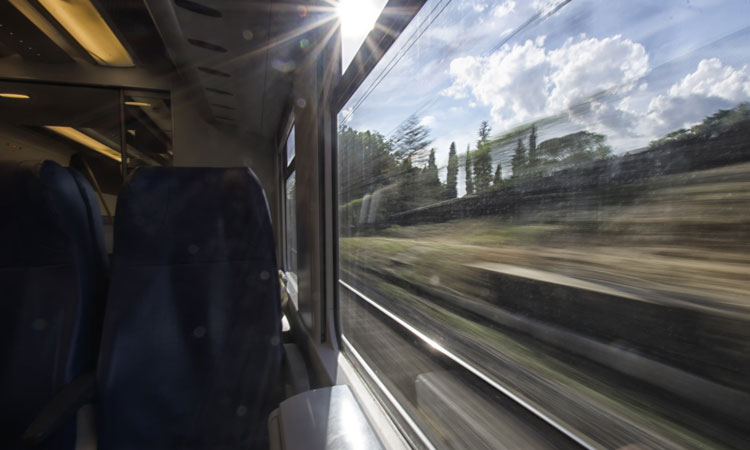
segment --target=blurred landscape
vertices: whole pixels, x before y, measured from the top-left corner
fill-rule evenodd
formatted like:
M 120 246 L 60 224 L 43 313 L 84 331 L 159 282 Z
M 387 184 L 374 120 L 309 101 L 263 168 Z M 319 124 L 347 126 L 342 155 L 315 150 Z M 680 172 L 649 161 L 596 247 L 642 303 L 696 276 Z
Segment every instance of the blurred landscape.
M 340 278 L 438 342 L 594 445 L 606 448 L 743 448 L 750 440 L 746 427 L 750 415 L 750 106 L 742 104 L 735 109 L 718 112 L 690 130 L 676 130 L 639 152 L 613 156 L 603 136 L 584 132 L 536 144 L 536 124 L 491 139 L 485 123 L 481 126 L 476 150 L 463 157 L 485 165 L 465 171 L 476 185 L 460 198 L 455 192 L 457 158 L 449 162 L 446 184 L 438 180 L 433 153 L 422 165 L 411 163 L 425 153 L 413 120 L 401 135 L 413 138 L 406 147 L 367 134 L 370 161 L 353 162 L 345 156 L 341 192 Z M 431 368 L 429 374 L 391 362 L 381 353 L 382 372 L 425 419 L 454 448 L 478 448 L 496 438 L 491 422 L 475 433 L 479 442 L 455 443 L 460 430 L 449 431 L 461 421 L 441 418 L 446 408 L 461 409 L 446 393 L 457 391 L 444 373 Z M 343 330 L 373 359 L 396 341 L 373 345 L 374 333 L 363 335 L 362 307 L 353 296 L 342 296 Z M 512 176 L 493 166 L 492 154 L 513 151 Z M 343 155 L 362 150 L 352 129 L 343 129 Z M 442 408 L 423 402 L 425 389 L 453 406 Z M 372 153 L 377 144 L 384 146 L 379 157 Z M 386 154 L 402 156 L 388 161 Z

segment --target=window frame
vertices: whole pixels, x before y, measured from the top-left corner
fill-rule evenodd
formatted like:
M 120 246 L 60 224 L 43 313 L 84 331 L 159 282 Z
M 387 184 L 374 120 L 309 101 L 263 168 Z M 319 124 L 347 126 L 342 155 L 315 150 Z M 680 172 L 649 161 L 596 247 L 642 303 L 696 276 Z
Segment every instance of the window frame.
M 287 191 L 286 193 L 287 184 L 291 176 L 295 175 L 296 162 L 296 158 L 292 157 L 291 161 L 287 161 L 289 138 L 294 136 L 295 125 L 294 114 L 291 113 L 284 129 L 283 137 L 279 146 L 278 154 L 280 166 L 280 174 L 282 189 L 280 189 L 280 240 L 280 263 L 279 265 L 287 280 L 286 291 L 289 296 L 294 310 L 298 311 L 298 302 L 296 280 L 296 273 L 290 272 L 288 257 L 289 246 L 288 231 L 288 218 L 287 214 L 288 208 Z M 294 286 L 290 290 L 289 282 L 290 278 L 290 274 L 294 274 Z M 296 208 L 296 195 L 293 207 Z M 296 220 L 295 222 L 295 234 L 296 232 Z

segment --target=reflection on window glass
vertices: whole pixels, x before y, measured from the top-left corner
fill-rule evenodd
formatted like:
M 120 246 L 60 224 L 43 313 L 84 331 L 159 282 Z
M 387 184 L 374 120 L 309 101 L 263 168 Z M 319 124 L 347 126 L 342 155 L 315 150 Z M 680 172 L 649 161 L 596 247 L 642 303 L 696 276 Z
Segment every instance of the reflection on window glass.
M 342 69 L 345 71 L 367 36 L 374 26 L 378 17 L 386 4 L 387 0 L 340 0 L 336 6 L 336 12 L 341 24 L 342 52 Z
M 297 305 L 296 287 L 297 259 L 297 244 L 296 221 L 296 172 L 292 172 L 286 181 L 285 190 L 286 195 L 285 202 L 285 222 L 286 226 L 285 235 L 286 242 L 285 251 L 285 267 L 287 274 L 288 281 L 287 286 L 290 291 L 290 296 L 296 308 Z
M 169 92 L 121 90 L 116 88 L 64 85 L 48 83 L 0 80 L 0 160 L 21 161 L 33 161 L 52 160 L 63 166 L 70 166 L 82 174 L 92 185 L 102 214 L 108 224 L 112 224 L 117 196 L 123 182 L 122 150 L 125 143 L 127 173 L 140 166 L 171 165 L 173 157 L 172 142 L 172 116 Z M 121 105 L 125 113 L 121 117 Z
M 124 98 L 125 126 L 129 157 L 129 169 L 151 165 L 171 165 L 174 154 L 172 147 L 172 124 L 171 101 L 167 93 L 159 93 L 144 91 L 124 91 Z
M 372 368 L 431 444 L 440 448 L 493 448 L 499 441 L 509 448 L 561 448 L 575 442 L 598 448 L 743 448 L 750 439 L 746 425 L 750 414 L 750 228 L 750 4 L 742 1 L 511 1 L 429 0 L 339 114 L 340 307 L 343 333 L 360 361 Z
M 294 125 L 291 130 L 287 139 L 286 146 L 286 165 L 289 166 L 294 159 L 295 155 L 295 130 Z

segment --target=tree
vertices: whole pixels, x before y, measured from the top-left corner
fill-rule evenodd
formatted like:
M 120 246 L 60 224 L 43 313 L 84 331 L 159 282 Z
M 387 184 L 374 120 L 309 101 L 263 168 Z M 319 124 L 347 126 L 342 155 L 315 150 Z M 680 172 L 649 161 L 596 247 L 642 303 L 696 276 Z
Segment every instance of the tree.
M 392 153 L 391 147 L 381 134 L 375 131 L 357 131 L 346 125 L 342 125 L 339 129 L 338 139 L 339 145 L 339 194 L 341 203 L 348 203 L 392 182 L 395 174 L 397 165 Z
M 435 150 L 434 148 L 430 150 L 427 167 L 422 171 L 422 203 L 430 203 L 436 201 L 441 197 L 442 185 L 439 178 L 435 155 Z
M 401 123 L 394 134 L 394 137 L 389 141 L 393 150 L 393 154 L 398 162 L 403 162 L 406 158 L 411 158 L 413 163 L 424 162 L 424 151 L 431 142 L 429 135 L 429 129 L 419 123 L 419 117 L 412 115 Z
M 428 159 L 428 164 L 424 172 L 428 175 L 425 178 L 429 184 L 439 184 L 438 169 L 436 163 L 435 150 L 433 147 L 430 151 Z
M 489 140 L 490 128 L 487 121 L 483 121 L 480 126 L 476 152 L 473 160 L 474 182 L 476 192 L 484 192 L 489 188 L 492 177 L 492 162 L 490 152 Z
M 673 131 L 664 136 L 664 137 L 657 140 L 654 140 L 649 143 L 649 148 L 656 148 L 664 144 L 672 142 L 682 141 L 692 137 L 691 131 L 685 128 L 681 128 Z
M 472 178 L 472 169 L 471 154 L 469 146 L 467 144 L 467 148 L 465 160 L 465 168 L 466 190 L 466 195 L 470 195 L 474 194 L 474 184 Z
M 747 129 L 748 121 L 750 118 L 750 103 L 745 102 L 730 110 L 720 110 L 707 118 L 701 123 L 690 128 L 690 134 L 696 137 L 704 139 L 714 138 L 722 134 L 731 129 Z
M 409 210 L 422 205 L 427 197 L 425 180 L 427 168 L 421 168 L 415 164 L 424 162 L 426 155 L 425 150 L 431 142 L 429 138 L 429 129 L 419 123 L 418 117 L 412 115 L 399 125 L 392 138 L 387 143 L 395 166 L 388 180 L 395 185 L 394 190 L 395 194 L 387 206 L 389 213 L 396 213 Z M 434 191 L 439 191 L 440 187 L 433 187 Z M 439 179 L 435 175 L 435 179 L 439 186 Z
M 400 163 L 398 171 L 398 188 L 395 203 L 392 207 L 393 212 L 396 213 L 407 211 L 418 206 L 418 201 L 415 194 L 418 190 L 418 182 L 417 177 L 418 173 L 418 169 L 413 166 L 409 156 Z
M 512 159 L 512 177 L 517 178 L 521 176 L 524 171 L 526 163 L 526 150 L 520 137 L 517 142 L 517 146 L 515 150 L 514 155 Z
M 607 138 L 603 135 L 586 131 L 581 131 L 556 138 L 550 139 L 541 143 L 537 149 L 540 158 L 543 158 L 545 164 L 554 169 L 562 168 L 607 157 L 611 152 L 611 148 L 605 144 Z
M 689 140 L 702 139 L 710 139 L 718 137 L 730 130 L 748 129 L 748 125 L 750 125 L 750 103 L 745 102 L 730 110 L 720 110 L 707 118 L 701 123 L 693 126 L 688 129 L 683 128 L 671 132 L 662 138 L 650 142 L 649 147 L 653 149 L 666 145 Z
M 493 180 L 493 186 L 495 187 L 499 187 L 502 183 L 502 165 L 500 161 L 498 161 L 495 172 Z
M 535 167 L 538 163 L 538 159 L 536 142 L 537 138 L 536 133 L 536 129 L 535 125 L 532 125 L 529 137 L 528 165 L 531 168 Z
M 447 175 L 445 191 L 445 198 L 452 199 L 457 197 L 457 178 L 459 167 L 459 163 L 456 151 L 455 142 L 452 142 L 450 147 L 447 171 Z
M 491 131 L 491 127 L 489 126 L 487 121 L 485 120 L 480 124 L 480 128 L 478 133 L 479 137 L 478 143 L 477 145 L 478 147 L 482 144 L 487 142 L 489 140 L 489 136 Z

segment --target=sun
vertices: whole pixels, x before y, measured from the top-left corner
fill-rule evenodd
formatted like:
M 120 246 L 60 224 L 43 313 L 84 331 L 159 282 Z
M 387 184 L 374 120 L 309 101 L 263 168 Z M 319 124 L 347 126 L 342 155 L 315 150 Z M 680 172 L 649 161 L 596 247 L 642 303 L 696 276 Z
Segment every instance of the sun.
M 336 7 L 336 12 L 340 19 L 341 23 L 343 37 L 348 38 L 362 36 L 366 35 L 374 26 L 380 11 L 374 5 L 374 0 L 340 0 Z

